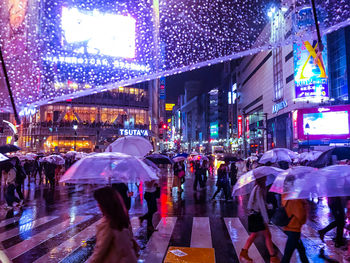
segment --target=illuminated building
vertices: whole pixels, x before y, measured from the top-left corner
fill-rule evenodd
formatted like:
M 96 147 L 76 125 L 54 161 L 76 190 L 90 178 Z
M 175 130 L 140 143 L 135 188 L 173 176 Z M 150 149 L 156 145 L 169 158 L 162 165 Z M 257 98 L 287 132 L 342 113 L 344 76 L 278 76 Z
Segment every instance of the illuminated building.
M 105 146 L 120 136 L 125 135 L 141 135 L 149 138 L 153 135 L 150 130 L 149 111 L 149 82 L 145 82 L 131 87 L 120 87 L 116 89 L 63 102 L 42 106 L 37 109 L 26 110 L 21 112 L 23 122 L 21 127 L 19 145 L 26 151 L 66 152 L 74 149 L 88 152 L 96 150 L 103 150 Z M 76 130 L 72 127 L 77 124 Z

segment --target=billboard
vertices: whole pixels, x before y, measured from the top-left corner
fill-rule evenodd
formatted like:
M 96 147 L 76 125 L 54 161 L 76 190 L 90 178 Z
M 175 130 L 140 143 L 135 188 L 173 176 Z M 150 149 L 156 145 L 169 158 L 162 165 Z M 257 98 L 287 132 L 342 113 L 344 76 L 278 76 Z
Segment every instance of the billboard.
M 104 13 L 97 10 L 88 11 L 84 10 L 80 10 L 74 7 L 70 8 L 62 7 L 61 23 L 62 31 L 63 31 L 62 38 L 63 48 L 67 51 L 75 53 L 86 54 L 104 55 L 114 57 L 131 58 L 135 58 L 136 24 L 135 19 L 130 16 L 119 15 L 110 13 Z
M 219 134 L 219 131 L 218 122 L 213 122 L 211 123 L 210 124 L 210 138 L 212 138 L 213 139 L 218 138 Z
M 308 135 L 311 140 L 334 139 L 348 139 L 350 136 L 350 106 L 346 105 L 347 106 L 338 106 L 326 107 L 303 109 L 298 110 L 297 117 L 297 127 L 298 139 L 306 140 Z
M 174 106 L 176 105 L 172 103 L 166 103 L 165 106 L 165 110 L 168 111 L 172 111 Z
M 322 52 L 319 49 L 317 41 L 311 42 L 307 41 L 295 43 L 293 47 L 294 51 L 294 69 L 295 91 L 295 99 L 326 99 L 329 97 L 328 84 L 327 57 L 326 39 L 324 37 L 323 39 L 324 48 Z

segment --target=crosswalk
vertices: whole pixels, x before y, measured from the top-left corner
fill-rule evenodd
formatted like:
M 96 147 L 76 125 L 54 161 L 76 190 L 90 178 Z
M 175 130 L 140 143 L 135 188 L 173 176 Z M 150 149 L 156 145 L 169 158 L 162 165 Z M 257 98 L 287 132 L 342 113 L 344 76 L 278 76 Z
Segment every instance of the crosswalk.
M 83 214 L 70 217 L 52 215 L 28 220 L 23 224 L 19 224 L 21 217 L 6 219 L 0 222 L 0 241 L 3 247 L 3 250 L 11 261 L 16 263 L 21 262 L 50 263 L 59 262 L 75 262 L 68 257 L 85 246 L 87 240 L 91 239 L 95 236 L 96 226 L 100 223 L 101 217 L 99 214 L 93 214 L 94 210 L 90 209 Z M 171 240 L 177 221 L 178 217 L 162 217 L 157 225 L 157 229 L 148 241 L 141 253 L 139 262 L 146 262 L 159 263 L 163 261 L 169 246 L 171 246 Z M 190 240 L 186 243 L 195 248 L 215 248 L 214 237 L 216 229 L 213 229 L 213 217 L 192 217 L 192 224 L 186 224 L 192 227 L 187 231 L 191 231 Z M 238 256 L 249 234 L 246 229 L 240 218 L 236 217 L 219 218 L 222 222 L 228 234 L 229 240 L 233 246 L 237 257 L 233 258 L 227 258 L 227 262 L 237 262 Z M 307 225 L 303 231 L 302 239 L 306 246 L 307 252 L 311 262 L 327 262 L 318 256 L 319 248 L 322 247 L 322 243 L 318 238 L 316 230 Z M 279 253 L 283 253 L 287 238 L 281 229 L 275 226 L 269 226 L 271 233 L 273 242 L 279 251 Z M 325 252 L 332 258 L 340 262 L 346 262 L 344 259 L 345 252 L 339 249 L 332 247 L 331 242 L 327 240 L 327 246 Z M 261 250 L 261 245 L 253 244 L 249 251 L 250 257 L 257 263 L 262 263 L 266 261 Z M 136 237 L 144 226 L 140 226 L 138 218 L 135 216 L 131 218 L 131 223 L 133 231 Z M 299 262 L 299 258 L 295 252 L 291 262 Z M 3 257 L 0 251 L 0 261 Z

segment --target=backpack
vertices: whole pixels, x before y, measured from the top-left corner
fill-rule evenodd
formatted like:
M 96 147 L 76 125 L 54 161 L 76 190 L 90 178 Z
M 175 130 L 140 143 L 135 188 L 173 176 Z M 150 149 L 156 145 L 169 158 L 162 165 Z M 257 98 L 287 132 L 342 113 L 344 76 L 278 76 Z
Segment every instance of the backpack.
M 277 208 L 274 214 L 271 219 L 272 223 L 276 225 L 277 226 L 283 227 L 288 225 L 290 222 L 293 216 L 293 215 L 290 217 L 288 217 L 285 207 L 282 206 L 282 207 Z M 288 203 L 288 201 L 287 200 L 286 207 Z

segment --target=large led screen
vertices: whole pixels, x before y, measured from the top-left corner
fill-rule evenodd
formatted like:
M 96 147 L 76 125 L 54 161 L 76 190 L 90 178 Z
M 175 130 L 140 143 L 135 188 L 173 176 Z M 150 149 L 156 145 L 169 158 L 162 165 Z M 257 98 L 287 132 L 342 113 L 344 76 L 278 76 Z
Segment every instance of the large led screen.
M 335 111 L 333 112 L 307 113 L 303 114 L 303 119 L 304 135 L 336 135 L 349 134 L 349 120 L 348 111 Z
M 66 50 L 78 53 L 84 53 L 126 58 L 134 58 L 135 54 L 135 29 L 136 23 L 135 19 L 129 16 L 118 15 L 107 13 L 103 13 L 97 10 L 89 11 L 83 11 L 76 8 L 70 8 L 62 7 L 61 26 L 63 31 L 62 38 L 63 45 Z

